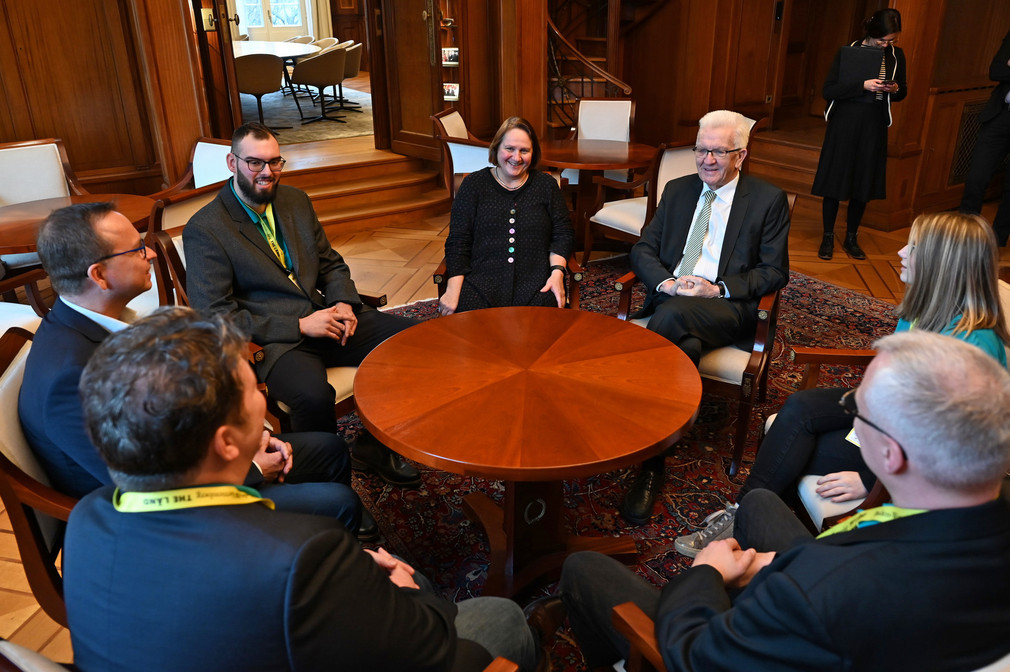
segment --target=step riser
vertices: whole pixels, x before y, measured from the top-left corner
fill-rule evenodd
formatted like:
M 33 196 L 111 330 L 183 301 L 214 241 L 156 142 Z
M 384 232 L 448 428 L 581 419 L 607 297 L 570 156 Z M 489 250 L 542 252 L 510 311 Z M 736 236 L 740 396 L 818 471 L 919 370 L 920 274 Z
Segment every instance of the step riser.
M 360 231 L 370 230 L 396 224 L 406 224 L 448 212 L 449 206 L 447 194 L 445 200 L 438 202 L 393 210 L 387 212 L 363 215 L 355 214 L 348 216 L 342 216 L 334 214 L 328 216 L 320 215 L 320 221 L 328 238 L 333 238 L 338 235 Z
M 324 210 L 343 209 L 361 206 L 388 203 L 391 207 L 395 207 L 397 201 L 415 198 L 436 187 L 434 179 L 420 183 L 390 186 L 347 193 L 333 193 L 316 195 L 312 197 L 312 201 L 317 210 Z
M 419 160 L 405 158 L 401 161 L 389 161 L 377 163 L 353 164 L 341 166 L 336 166 L 285 175 L 284 183 L 305 190 L 320 186 L 327 186 L 343 182 L 373 178 L 387 175 L 391 173 L 413 172 L 422 170 L 424 164 Z

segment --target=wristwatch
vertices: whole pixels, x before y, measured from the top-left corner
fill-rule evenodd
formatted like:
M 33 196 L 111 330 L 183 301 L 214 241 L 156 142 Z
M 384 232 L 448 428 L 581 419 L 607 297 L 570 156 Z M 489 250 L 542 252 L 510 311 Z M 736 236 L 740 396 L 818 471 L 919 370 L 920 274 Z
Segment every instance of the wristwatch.
M 727 289 L 725 283 L 721 281 L 716 281 L 719 288 L 719 298 L 725 298 L 727 293 Z

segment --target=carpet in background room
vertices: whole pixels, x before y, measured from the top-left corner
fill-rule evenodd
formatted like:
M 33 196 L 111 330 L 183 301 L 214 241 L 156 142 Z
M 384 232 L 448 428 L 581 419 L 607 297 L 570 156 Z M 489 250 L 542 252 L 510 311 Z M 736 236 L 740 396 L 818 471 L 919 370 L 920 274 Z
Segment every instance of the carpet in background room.
M 674 538 L 695 531 L 709 513 L 724 506 L 739 489 L 753 460 L 759 426 L 798 386 L 803 371 L 789 360 L 790 347 L 797 345 L 845 348 L 869 348 L 875 339 L 892 332 L 896 323 L 892 305 L 794 272 L 783 292 L 769 378 L 767 402 L 757 404 L 750 423 L 750 439 L 739 476 L 731 480 L 726 474 L 734 434 L 736 402 L 717 395 L 704 394 L 698 418 L 692 429 L 667 453 L 666 482 L 654 516 L 646 526 L 628 525 L 616 511 L 636 469 L 623 469 L 588 478 L 564 482 L 565 524 L 571 533 L 593 536 L 629 535 L 635 540 L 640 555 L 632 570 L 659 587 L 692 562 L 674 551 Z M 488 561 L 488 545 L 483 531 L 462 513 L 461 496 L 478 490 L 501 502 L 504 492 L 502 482 L 444 472 L 420 466 L 423 484 L 415 489 L 390 487 L 373 475 L 354 473 L 354 486 L 366 507 L 374 514 L 384 535 L 380 545 L 401 556 L 432 580 L 445 598 L 456 601 L 481 594 Z M 613 288 L 614 281 L 629 269 L 626 256 L 591 265 L 581 288 L 581 309 L 615 315 L 618 294 Z M 567 627 L 560 631 L 551 653 L 554 670 L 580 670 L 585 668 Z M 851 386 L 858 383 L 863 370 L 831 366 L 822 373 L 822 386 Z M 436 300 L 430 300 L 390 309 L 397 313 L 420 320 L 437 318 Z M 356 434 L 362 427 L 353 413 L 340 421 L 346 434 Z M 516 596 L 522 605 L 554 588 L 551 584 Z M 600 399 L 599 413 L 607 413 L 607 399 Z M 639 284 L 636 300 L 639 306 L 644 293 Z
M 262 96 L 265 123 L 272 128 L 278 128 L 278 139 L 281 145 L 339 138 L 347 138 L 373 134 L 371 98 L 370 94 L 349 89 L 345 86 L 343 90 L 345 98 L 361 105 L 360 112 L 334 110 L 329 112 L 329 116 L 342 116 L 346 123 L 322 120 L 308 124 L 301 123 L 297 107 L 290 95 L 286 96 L 280 91 Z M 255 96 L 240 94 L 244 122 L 259 120 Z M 319 115 L 319 104 L 313 104 L 308 95 L 299 95 L 299 101 L 304 115 L 309 118 Z M 289 129 L 279 128 L 286 126 L 293 127 Z M 327 86 L 328 93 L 332 90 Z

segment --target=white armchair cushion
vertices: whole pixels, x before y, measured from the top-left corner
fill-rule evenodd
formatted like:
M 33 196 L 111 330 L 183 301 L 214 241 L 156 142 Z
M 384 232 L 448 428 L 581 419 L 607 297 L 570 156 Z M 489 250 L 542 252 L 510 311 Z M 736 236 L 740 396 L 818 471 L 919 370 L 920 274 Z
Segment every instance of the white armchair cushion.
M 817 481 L 822 475 L 806 475 L 801 478 L 798 487 L 798 494 L 801 502 L 817 529 L 822 529 L 824 519 L 833 516 L 843 514 L 850 511 L 861 504 L 863 499 L 853 500 L 837 503 L 822 497 L 816 493 Z
M 25 362 L 31 345 L 26 344 L 12 362 L 6 373 L 0 380 L 0 452 L 23 471 L 43 484 L 50 485 L 49 479 L 23 434 L 18 415 L 18 397 L 24 373 Z M 27 323 L 15 325 L 5 322 L 3 326 L 5 331 L 11 326 L 22 326 L 27 328 Z M 30 330 L 34 331 L 38 324 L 38 320 Z
M 469 137 L 465 122 L 458 111 L 454 112 L 440 118 L 440 122 L 449 136 L 457 138 L 465 138 Z
M 452 160 L 454 174 L 468 174 L 492 165 L 488 160 L 488 148 L 448 141 L 447 144 Z
M 198 142 L 193 157 L 193 173 L 194 187 L 198 188 L 228 179 L 232 176 L 227 166 L 226 157 L 230 150 L 230 146 L 212 143 Z
M 56 144 L 46 144 L 0 149 L 0 205 L 7 205 L 70 195 L 60 155 Z
M 702 354 L 699 364 L 699 372 L 702 377 L 716 380 L 735 385 L 741 385 L 742 377 L 751 356 L 751 351 L 745 351 L 731 345 L 707 351 Z
M 593 222 L 626 233 L 638 236 L 644 227 L 647 204 L 646 197 L 632 198 L 607 202 L 589 219 Z

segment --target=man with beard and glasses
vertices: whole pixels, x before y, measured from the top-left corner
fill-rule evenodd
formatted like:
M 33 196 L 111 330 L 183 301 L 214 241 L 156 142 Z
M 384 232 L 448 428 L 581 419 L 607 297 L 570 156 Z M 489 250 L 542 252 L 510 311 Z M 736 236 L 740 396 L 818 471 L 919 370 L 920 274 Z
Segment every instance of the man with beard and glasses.
M 271 396 L 290 407 L 292 431 L 338 431 L 334 410 L 335 392 L 326 380 L 326 367 L 358 365 L 371 350 L 392 335 L 414 324 L 412 320 L 376 311 L 362 303 L 344 260 L 331 246 L 317 218 L 308 195 L 299 189 L 279 184 L 284 163 L 276 137 L 270 129 L 258 123 L 248 123 L 235 130 L 226 163 L 235 177 L 224 185 L 216 199 L 192 216 L 183 233 L 187 264 L 187 288 L 193 308 L 227 315 L 264 350 L 256 374 L 268 386 Z M 375 470 L 385 481 L 397 485 L 416 485 L 421 479 L 414 467 L 367 435 L 359 437 L 351 456 L 355 468 Z

